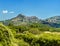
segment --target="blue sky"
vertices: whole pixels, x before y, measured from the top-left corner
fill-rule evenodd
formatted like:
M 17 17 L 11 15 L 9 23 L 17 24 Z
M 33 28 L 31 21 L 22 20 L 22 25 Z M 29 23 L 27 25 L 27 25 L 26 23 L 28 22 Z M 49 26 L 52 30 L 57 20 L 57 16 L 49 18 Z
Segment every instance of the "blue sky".
M 60 15 L 60 0 L 0 0 L 0 20 L 4 20 L 12 18 L 16 16 L 21 13 L 27 16 L 36 16 L 42 19 L 48 18 L 52 16 L 56 16 Z

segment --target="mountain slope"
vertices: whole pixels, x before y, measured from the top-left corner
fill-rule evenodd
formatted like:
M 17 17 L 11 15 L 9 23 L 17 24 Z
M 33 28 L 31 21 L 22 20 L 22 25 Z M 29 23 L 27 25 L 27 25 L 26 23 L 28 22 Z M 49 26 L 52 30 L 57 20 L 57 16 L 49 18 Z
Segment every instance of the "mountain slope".
M 15 17 L 9 20 L 2 21 L 3 23 L 3 24 L 7 25 L 12 24 L 17 26 L 20 25 L 27 25 L 28 23 L 28 25 L 32 23 L 38 23 L 48 25 L 52 27 L 58 27 L 56 28 L 60 27 L 60 16 L 56 16 L 48 18 L 44 20 L 42 20 L 35 16 L 30 16 L 32 17 L 25 16 L 21 14 L 20 14 Z
M 43 21 L 46 21 L 42 24 L 47 24 L 53 27 L 59 28 L 60 26 L 60 16 L 55 16 L 48 18 Z
M 36 23 L 40 23 L 42 21 L 35 16 L 28 17 L 21 14 L 19 14 L 19 15 L 9 20 L 6 20 L 2 22 L 6 25 L 8 25 L 10 23 L 15 25 L 19 25 L 23 24 L 27 25 L 25 24 Z
M 60 16 L 53 16 L 55 17 L 51 17 L 45 20 L 48 22 L 51 23 L 55 23 L 60 24 Z

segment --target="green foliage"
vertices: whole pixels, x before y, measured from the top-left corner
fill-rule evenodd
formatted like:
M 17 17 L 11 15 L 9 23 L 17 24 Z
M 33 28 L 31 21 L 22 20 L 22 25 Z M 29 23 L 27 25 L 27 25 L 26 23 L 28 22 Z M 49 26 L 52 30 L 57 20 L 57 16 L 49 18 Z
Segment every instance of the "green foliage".
M 13 39 L 13 35 L 10 29 L 2 24 L 0 24 L 0 42 L 1 44 L 0 45 L 5 46 L 11 46 Z
M 56 30 L 60 31 L 60 28 L 54 28 L 44 25 L 44 26 L 41 24 L 36 23 L 28 25 L 24 25 L 14 26 L 15 25 L 4 26 L 4 25 L 0 23 L 0 46 L 60 46 L 60 34 L 57 32 L 54 33 L 54 31 L 58 31 Z M 48 33 L 44 33 L 47 31 L 51 31 L 50 33 L 46 32 Z M 33 26 L 32 27 L 32 25 L 33 25 Z
M 27 34 L 20 34 L 20 36 L 18 38 L 20 37 L 26 42 L 30 44 L 30 46 L 60 46 L 60 35 L 56 34 L 58 35 L 54 34 L 43 33 L 39 35 L 34 35 L 30 33 L 25 33 Z
M 40 34 L 40 32 L 38 28 L 31 28 L 29 31 L 30 33 L 35 34 Z
M 21 27 L 21 25 L 16 28 L 20 31 L 19 32 L 29 31 L 28 30 L 30 29 L 26 26 L 22 25 Z

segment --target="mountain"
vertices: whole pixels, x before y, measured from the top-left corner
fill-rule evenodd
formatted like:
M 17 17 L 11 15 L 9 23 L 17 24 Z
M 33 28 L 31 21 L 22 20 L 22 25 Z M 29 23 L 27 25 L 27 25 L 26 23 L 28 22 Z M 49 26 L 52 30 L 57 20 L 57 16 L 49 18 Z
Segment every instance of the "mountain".
M 55 23 L 60 24 L 60 16 L 53 16 L 55 17 L 51 17 L 45 20 L 48 22 L 51 23 Z
M 21 14 L 20 14 L 16 17 L 11 19 L 12 22 L 17 22 L 15 21 L 22 22 L 38 22 L 40 20 L 35 16 L 27 17 Z
M 43 21 L 45 21 L 44 24 L 47 24 L 53 27 L 59 28 L 60 26 L 60 16 L 55 16 L 48 18 Z
M 35 23 L 40 23 L 41 21 L 41 20 L 37 18 L 39 17 L 34 16 L 28 17 L 21 14 L 19 14 L 19 15 L 9 20 L 6 20 L 2 22 L 6 25 L 8 25 L 10 23 L 16 25 L 26 24 Z
M 18 25 L 25 25 L 33 23 L 38 23 L 48 25 L 52 27 L 58 27 L 56 28 L 60 27 L 60 16 L 56 16 L 48 18 L 44 20 L 39 19 L 38 17 L 34 16 L 29 17 L 22 14 L 18 14 L 17 16 L 13 18 L 8 20 L 3 21 L 2 20 L 3 24 L 7 25 L 12 24 L 17 26 Z

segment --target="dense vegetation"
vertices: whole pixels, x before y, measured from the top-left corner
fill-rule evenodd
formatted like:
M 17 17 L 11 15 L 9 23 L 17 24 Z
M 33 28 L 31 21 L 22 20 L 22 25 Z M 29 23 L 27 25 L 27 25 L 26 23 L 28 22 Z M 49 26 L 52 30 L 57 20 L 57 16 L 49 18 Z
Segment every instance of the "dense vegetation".
M 35 23 L 34 23 L 27 25 L 23 25 L 15 26 L 11 24 L 10 24 L 7 26 L 6 26 L 1 23 L 0 24 L 0 46 L 60 46 L 60 35 L 59 31 L 60 33 L 60 28 L 54 28 L 46 25 Z M 56 32 L 57 31 L 59 32 Z M 55 33 L 54 34 L 54 32 L 55 32 Z

